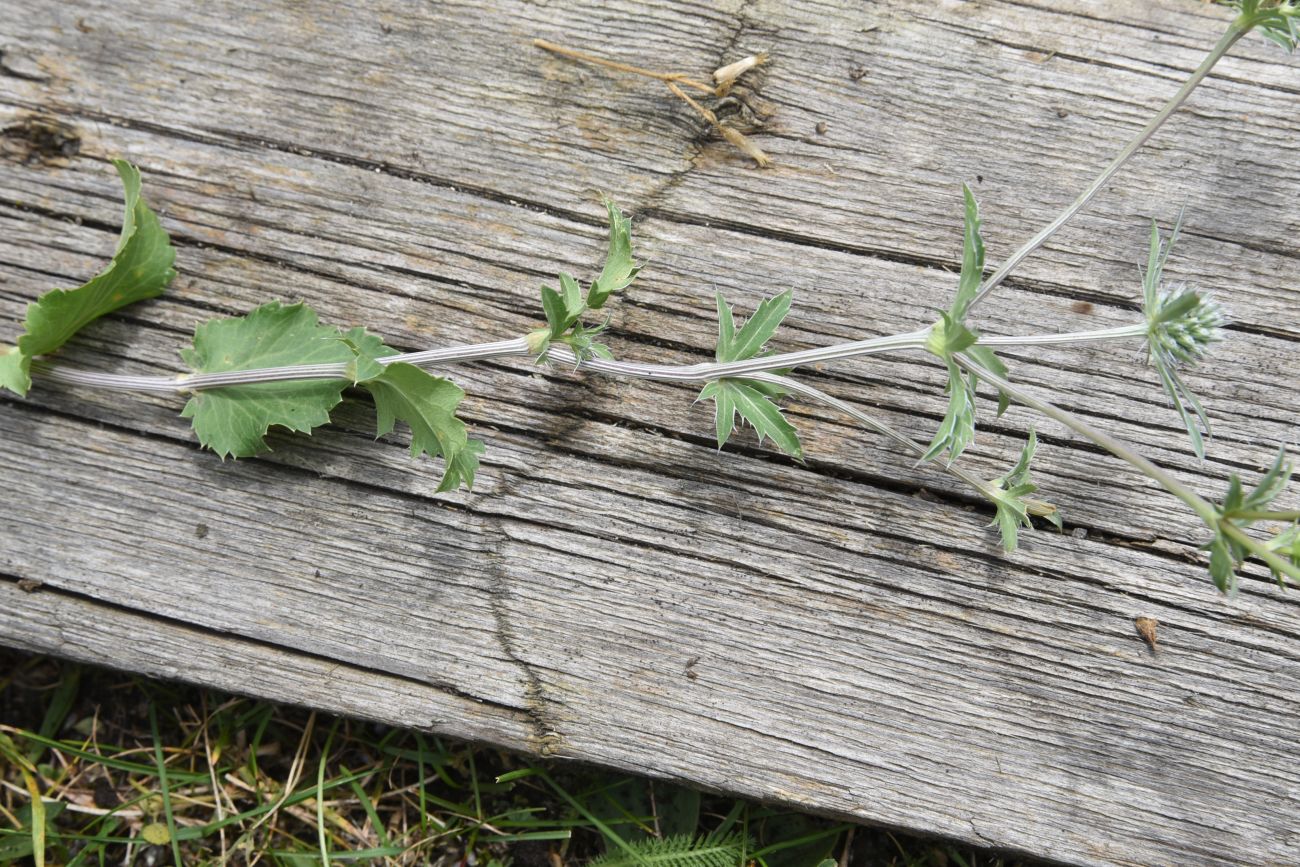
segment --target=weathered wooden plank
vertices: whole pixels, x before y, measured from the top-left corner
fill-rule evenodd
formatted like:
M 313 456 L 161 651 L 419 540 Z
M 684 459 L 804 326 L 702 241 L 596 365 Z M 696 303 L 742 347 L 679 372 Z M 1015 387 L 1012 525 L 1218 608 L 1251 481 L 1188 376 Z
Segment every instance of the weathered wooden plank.
M 426 465 L 409 463 L 399 438 L 370 444 L 361 404 L 312 440 L 281 438 L 269 459 L 227 465 L 194 451 L 170 401 L 49 388 L 0 409 L 8 500 L 0 571 L 48 585 L 33 597 L 6 589 L 5 640 L 87 659 L 161 616 L 160 665 L 119 654 L 116 663 L 159 672 L 197 653 L 184 678 L 417 726 L 426 700 L 444 732 L 624 767 L 1078 863 L 1295 862 L 1296 747 L 1277 737 L 1297 715 L 1295 603 L 1256 575 L 1232 604 L 1214 600 L 1192 556 L 1196 524 L 1151 490 L 1114 484 L 1114 465 L 1046 426 L 1041 479 L 1089 539 L 1036 535 L 1015 558 L 1002 558 L 962 492 L 813 407 L 794 409 L 814 460 L 797 468 L 746 441 L 719 456 L 687 389 L 585 380 L 519 363 L 457 370 L 471 396 L 467 415 L 491 443 L 479 491 L 434 499 Z M 117 193 L 97 158 L 124 152 L 144 165 L 150 197 L 182 244 L 182 276 L 167 298 L 109 319 L 68 352 L 69 358 L 128 369 L 176 369 L 175 346 L 196 320 L 282 295 L 307 298 L 334 322 L 366 322 L 405 348 L 522 332 L 535 321 L 535 283 L 561 269 L 584 272 L 601 246 L 594 191 L 608 190 L 634 209 L 653 266 L 616 310 L 615 333 L 623 356 L 697 361 L 710 349 L 713 288 L 745 304 L 792 284 L 798 299 L 783 349 L 918 326 L 951 292 L 957 181 L 980 176 L 996 254 L 1085 180 L 1105 140 L 1121 141 L 1197 59 L 1222 17 L 1169 0 L 1136 11 L 1118 4 L 877 4 L 857 10 L 764 3 L 538 8 L 303 4 L 276 15 L 229 2 L 180 15 L 163 8 L 58 7 L 1 16 L 4 127 L 42 111 L 72 125 L 85 156 L 63 167 L 24 162 L 23 136 L 7 135 L 1 174 L 0 316 L 12 320 L 49 283 L 84 279 L 111 246 Z M 1209 494 L 1292 433 L 1296 409 L 1291 230 L 1252 240 L 1267 220 L 1289 228 L 1299 179 L 1277 161 L 1295 132 L 1290 68 L 1247 46 L 1121 185 L 984 313 L 992 332 L 1094 327 L 1129 317 L 1145 216 L 1190 201 L 1194 214 L 1182 261 L 1203 285 L 1229 285 L 1240 322 L 1228 360 L 1192 379 L 1213 406 L 1219 438 L 1204 468 L 1189 460 L 1157 391 L 1103 349 L 1017 354 L 1021 379 L 1048 385 Z M 533 34 L 644 53 L 630 59 L 701 70 L 756 47 L 777 58 L 744 96 L 768 116 L 758 139 L 781 160 L 778 169 L 756 173 L 650 88 L 520 51 Z M 933 368 L 906 356 L 825 370 L 823 385 L 924 436 L 941 407 Z M 1000 473 L 1028 417 L 986 432 L 972 465 Z M 194 644 L 273 670 L 276 683 L 238 682 Z M 1159 617 L 1163 650 L 1150 656 L 1131 630 L 1135 614 Z M 336 660 L 355 695 L 313 685 L 329 674 L 312 661 Z
M 380 4 L 303 4 L 278 15 L 217 3 L 191 14 L 153 5 L 124 21 L 94 5 L 14 18 L 0 38 L 46 74 L 44 81 L 14 80 L 16 102 L 206 138 L 217 137 L 243 148 L 270 144 L 580 213 L 595 190 L 615 190 L 632 207 L 890 255 L 945 262 L 958 244 L 957 184 L 974 179 L 985 200 L 993 257 L 1003 254 L 1073 196 L 1108 152 L 1133 132 L 1200 57 L 1223 24 L 1222 10 L 1189 10 L 1184 0 L 1151 4 L 1140 25 L 1108 22 L 1110 3 L 1087 18 L 1020 4 L 985 5 L 888 3 L 866 6 L 745 4 L 738 14 L 669 3 L 554 8 L 502 3 L 500 15 L 481 16 L 477 4 L 391 10 Z M 1055 286 L 1067 278 L 1106 298 L 1130 298 L 1134 258 L 1128 253 L 1150 216 L 1172 217 L 1183 204 L 1189 208 L 1187 245 L 1207 285 L 1234 285 L 1238 304 L 1270 304 L 1259 319 L 1280 320 L 1279 280 L 1295 257 L 1297 180 L 1282 158 L 1297 127 L 1284 88 L 1295 68 L 1266 45 L 1243 45 L 1127 175 L 1045 254 L 1027 262 L 1018 279 Z M 777 46 L 777 59 L 746 98 L 771 118 L 759 138 L 779 159 L 773 171 L 753 172 L 721 142 L 703 142 L 698 122 L 646 85 L 527 51 L 528 39 L 539 34 L 593 46 L 626 47 L 631 60 L 705 70 L 733 51 Z M 1265 248 L 1233 269 L 1222 269 L 1224 242 Z M 1022 40 L 1042 32 L 1042 46 L 998 43 L 999 33 Z M 353 148 L 339 146 L 339 128 L 363 131 Z M 209 48 L 199 58 L 185 48 L 195 31 Z M 201 75 L 209 56 L 220 58 L 221 76 Z
M 919 811 L 933 830 L 1086 862 L 1157 861 L 1175 851 L 1259 852 L 1284 862 L 1296 767 L 1291 742 L 1275 737 L 1294 716 L 1294 604 L 1275 595 L 1248 594 L 1231 608 L 1207 606 L 1199 568 L 1102 543 L 1047 537 L 1010 563 L 897 535 L 924 508 L 930 540 L 955 538 L 965 521 L 963 512 L 777 466 L 760 482 L 667 475 L 693 447 L 641 434 L 642 468 L 621 468 L 550 454 L 539 468 L 534 442 L 495 442 L 497 457 L 514 465 L 507 495 L 479 497 L 470 511 L 397 503 L 393 496 L 254 461 L 214 470 L 186 448 L 159 442 L 142 454 L 138 436 L 107 430 L 95 434 L 96 451 L 76 451 L 87 434 L 85 423 L 16 408 L 2 418 L 16 470 L 7 473 L 20 527 L 6 543 L 4 571 L 40 579 L 55 588 L 491 698 L 516 707 L 521 689 L 535 715 L 532 746 L 913 827 Z M 1161 655 L 1151 657 L 1130 631 L 1137 612 L 1165 623 Z M 465 613 L 495 607 L 496 626 L 486 629 Z M 282 526 L 251 534 L 243 523 L 260 515 Z M 49 448 L 72 456 L 53 467 L 38 458 Z M 454 569 L 420 567 L 431 558 L 449 556 Z M 205 537 L 190 542 L 195 517 L 208 522 Z M 1098 850 L 1081 849 L 1080 824 Z M 290 529 L 303 539 L 295 545 L 278 538 Z
M 39 653 L 48 653 L 92 664 L 115 667 L 166 680 L 185 680 L 236 693 L 247 693 L 250 680 L 258 683 L 257 695 L 278 702 L 324 707 L 349 716 L 437 732 L 451 730 L 461 738 L 472 727 L 479 739 L 523 749 L 529 748 L 530 721 L 524 710 L 449 692 L 426 681 L 395 677 L 380 670 L 345 664 L 336 659 L 289 651 L 275 645 L 194 627 L 187 622 L 167 621 L 154 614 L 144 615 L 44 586 L 22 590 L 17 582 L 0 576 L 0 632 L 7 645 Z

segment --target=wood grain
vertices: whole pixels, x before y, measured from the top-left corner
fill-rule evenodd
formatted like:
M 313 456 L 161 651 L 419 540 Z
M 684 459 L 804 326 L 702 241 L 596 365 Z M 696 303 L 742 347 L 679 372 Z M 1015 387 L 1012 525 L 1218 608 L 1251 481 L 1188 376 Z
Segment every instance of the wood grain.
M 277 437 L 269 457 L 226 464 L 196 449 L 173 400 L 48 386 L 0 405 L 5 519 L 0 525 L 0 638 L 4 643 L 568 759 L 579 759 L 1075 864 L 1283 864 L 1299 862 L 1300 749 L 1288 735 L 1300 711 L 1297 603 L 1255 571 L 1232 602 L 1214 596 L 1196 550 L 1205 533 L 1177 504 L 1054 424 L 1041 423 L 1040 482 L 1065 511 L 1071 534 L 1035 533 L 1006 558 L 969 493 L 817 406 L 792 405 L 810 460 L 796 466 L 745 436 L 720 454 L 692 389 L 587 378 L 519 362 L 457 368 L 469 421 L 490 446 L 476 491 L 435 497 L 436 474 L 406 456 L 402 435 L 372 442 L 372 409 L 358 398 L 312 438 Z M 0 0 L 0 317 L 9 340 L 27 302 L 49 287 L 84 281 L 113 247 L 120 196 L 103 159 L 124 154 L 143 168 L 146 196 L 178 243 L 181 275 L 165 297 L 109 316 L 65 350 L 70 361 L 122 371 L 179 371 L 177 350 L 196 323 L 277 297 L 308 300 L 330 322 L 367 325 L 404 349 L 517 335 L 537 323 L 536 285 L 561 270 L 590 274 L 603 242 L 601 191 L 631 211 L 648 269 L 613 311 L 613 348 L 625 359 L 699 361 L 711 353 L 715 289 L 743 307 L 792 286 L 796 305 L 778 345 L 791 350 L 922 326 L 950 296 L 960 248 L 959 183 L 973 182 L 994 263 L 1065 203 L 1196 65 L 1223 25 L 1223 12 L 1194 2 L 683 3 L 529 4 L 297 3 L 276 9 L 230 0 L 184 9 L 135 1 L 49 5 Z M 1243 43 L 1117 183 L 980 311 L 993 334 L 1101 327 L 1131 320 L 1148 220 L 1189 213 L 1169 276 L 1218 290 L 1236 320 L 1213 364 L 1188 376 L 1216 422 L 1208 461 L 1196 463 L 1137 346 L 1008 352 L 1017 378 L 1130 440 L 1197 490 L 1215 497 L 1232 471 L 1252 479 L 1299 418 L 1297 288 L 1296 65 L 1259 39 Z M 774 57 L 725 109 L 777 162 L 759 172 L 654 84 L 564 62 L 528 48 L 536 35 L 698 75 L 757 49 Z M 891 356 L 808 371 L 812 381 L 925 440 L 943 410 L 939 372 L 922 357 Z M 1015 410 L 985 424 L 968 463 L 987 476 L 1004 472 L 1034 418 Z M 1152 653 L 1133 627 L 1139 615 L 1160 621 L 1160 648 Z

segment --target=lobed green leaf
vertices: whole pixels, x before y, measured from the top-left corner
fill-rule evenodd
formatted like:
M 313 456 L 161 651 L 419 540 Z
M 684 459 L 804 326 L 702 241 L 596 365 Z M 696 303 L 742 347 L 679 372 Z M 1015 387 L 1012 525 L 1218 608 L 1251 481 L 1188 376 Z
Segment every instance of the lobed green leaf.
M 396 420 L 404 421 L 411 429 L 412 437 L 410 449 L 413 458 L 425 453 L 431 457 L 444 456 L 446 467 L 438 492 L 452 490 L 463 484 L 471 488 L 478 465 L 478 456 L 485 450 L 482 443 L 468 438 L 466 425 L 455 414 L 465 392 L 449 380 L 433 375 L 411 364 L 396 362 L 387 365 L 381 375 L 362 383 L 373 395 L 377 417 L 377 437 L 392 432 Z
M 1020 527 L 1032 527 L 1031 514 L 1036 514 L 1052 522 L 1059 529 L 1062 525 L 1061 517 L 1055 507 L 1030 499 L 1030 495 L 1037 491 L 1037 486 L 1030 481 L 1030 468 L 1038 443 L 1035 430 L 1031 430 L 1017 462 L 1010 472 L 994 481 L 994 491 L 996 515 L 993 523 L 999 528 L 1004 549 L 1008 553 L 1015 552 L 1018 544 L 1018 532 Z
M 272 425 L 304 433 L 329 422 L 329 411 L 341 401 L 346 380 L 334 380 L 274 382 L 206 389 L 193 394 L 182 411 L 182 416 L 190 419 L 201 444 L 223 457 L 250 457 L 269 450 L 264 438 Z M 348 363 L 358 357 L 333 326 L 320 325 L 316 313 L 302 303 L 285 306 L 274 300 L 243 316 L 209 321 L 197 327 L 192 348 L 181 350 L 182 357 L 196 373 L 211 373 L 319 363 Z
M 621 214 L 615 205 L 607 200 L 606 205 L 610 221 L 610 238 L 604 266 L 600 275 L 591 285 L 584 299 L 578 282 L 566 272 L 559 275 L 561 289 L 557 291 L 549 286 L 541 286 L 541 299 L 548 326 L 528 333 L 529 352 L 536 353 L 540 364 L 553 341 L 569 345 L 580 361 L 593 356 L 609 359 L 612 355 L 606 345 L 592 341 L 592 337 L 603 331 L 607 323 L 591 328 L 584 326 L 581 320 L 584 313 L 602 307 L 613 292 L 621 290 L 633 281 L 640 268 L 633 263 L 630 235 L 630 221 Z
M 138 168 L 119 158 L 112 161 L 123 183 L 125 203 L 122 229 L 111 261 L 103 271 L 76 289 L 53 289 L 28 306 L 22 335 L 14 346 L 0 348 L 0 385 L 22 396 L 31 388 L 30 367 L 33 358 L 57 350 L 86 325 L 104 315 L 132 303 L 159 295 L 174 277 L 175 250 L 156 216 L 140 198 L 141 182 Z
M 781 389 L 768 383 L 729 377 L 707 382 L 698 398 L 715 400 L 715 425 L 719 449 L 728 441 L 735 428 L 735 415 L 739 415 L 755 429 L 760 441 L 768 437 L 783 451 L 799 459 L 803 454 L 796 430 L 784 416 L 774 400 L 782 394 Z M 738 332 L 735 327 L 732 310 L 719 293 L 716 297 L 719 325 L 716 357 L 719 362 L 741 361 L 758 356 L 789 310 L 793 292 L 788 290 L 773 298 L 764 300 Z
M 634 262 L 630 235 L 631 220 L 623 215 L 612 201 L 605 200 L 610 227 L 608 244 L 605 262 L 601 272 L 589 289 L 585 305 L 590 309 L 599 309 L 605 304 L 611 294 L 625 288 L 634 280 L 640 269 Z
M 787 290 L 775 297 L 761 301 L 755 312 L 739 331 L 735 332 L 730 310 L 722 299 L 718 296 L 720 330 L 716 357 L 719 362 L 731 362 L 750 359 L 758 355 L 789 312 L 792 299 L 792 290 Z M 729 339 L 724 340 L 724 330 L 731 332 L 726 335 Z M 726 308 L 724 329 L 723 309 Z

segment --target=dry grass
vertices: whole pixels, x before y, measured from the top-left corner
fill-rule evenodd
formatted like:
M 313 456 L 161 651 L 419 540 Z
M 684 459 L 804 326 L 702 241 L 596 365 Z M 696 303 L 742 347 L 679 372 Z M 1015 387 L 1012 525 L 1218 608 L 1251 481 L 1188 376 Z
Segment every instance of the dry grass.
M 621 774 L 571 765 L 540 767 L 528 759 L 483 746 L 447 742 L 415 732 L 323 715 L 0 650 L 0 864 L 40 864 L 33 846 L 44 829 L 45 865 L 290 865 L 345 864 L 574 867 L 627 843 L 682 834 L 744 840 L 743 863 L 757 867 L 811 867 L 830 857 L 839 865 L 906 865 L 910 867 L 994 867 L 1007 861 L 939 842 L 913 840 Z M 39 808 L 33 811 L 32 787 L 40 790 Z

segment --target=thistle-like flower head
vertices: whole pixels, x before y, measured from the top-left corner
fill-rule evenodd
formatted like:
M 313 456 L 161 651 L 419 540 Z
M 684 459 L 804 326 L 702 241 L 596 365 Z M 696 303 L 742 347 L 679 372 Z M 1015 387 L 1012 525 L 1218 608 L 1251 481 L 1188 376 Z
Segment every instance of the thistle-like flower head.
M 1222 307 L 1208 295 L 1182 286 L 1167 289 L 1163 282 L 1163 269 L 1180 231 L 1182 219 L 1181 213 L 1167 242 L 1162 241 L 1157 225 L 1152 223 L 1148 263 L 1143 272 L 1143 307 L 1147 325 L 1147 344 L 1149 361 L 1156 369 L 1165 390 L 1186 427 L 1194 451 L 1200 459 L 1204 458 L 1204 437 L 1210 430 L 1208 417 L 1197 399 L 1183 382 L 1177 369 L 1179 365 L 1193 365 L 1207 353 L 1211 345 L 1219 341 L 1227 318 Z
M 1153 356 L 1162 356 L 1165 363 L 1193 365 L 1207 353 L 1212 345 L 1222 340 L 1222 327 L 1227 324 L 1227 317 L 1221 305 L 1207 294 L 1180 285 L 1168 290 L 1157 287 L 1154 304 L 1147 308 L 1148 348 Z

